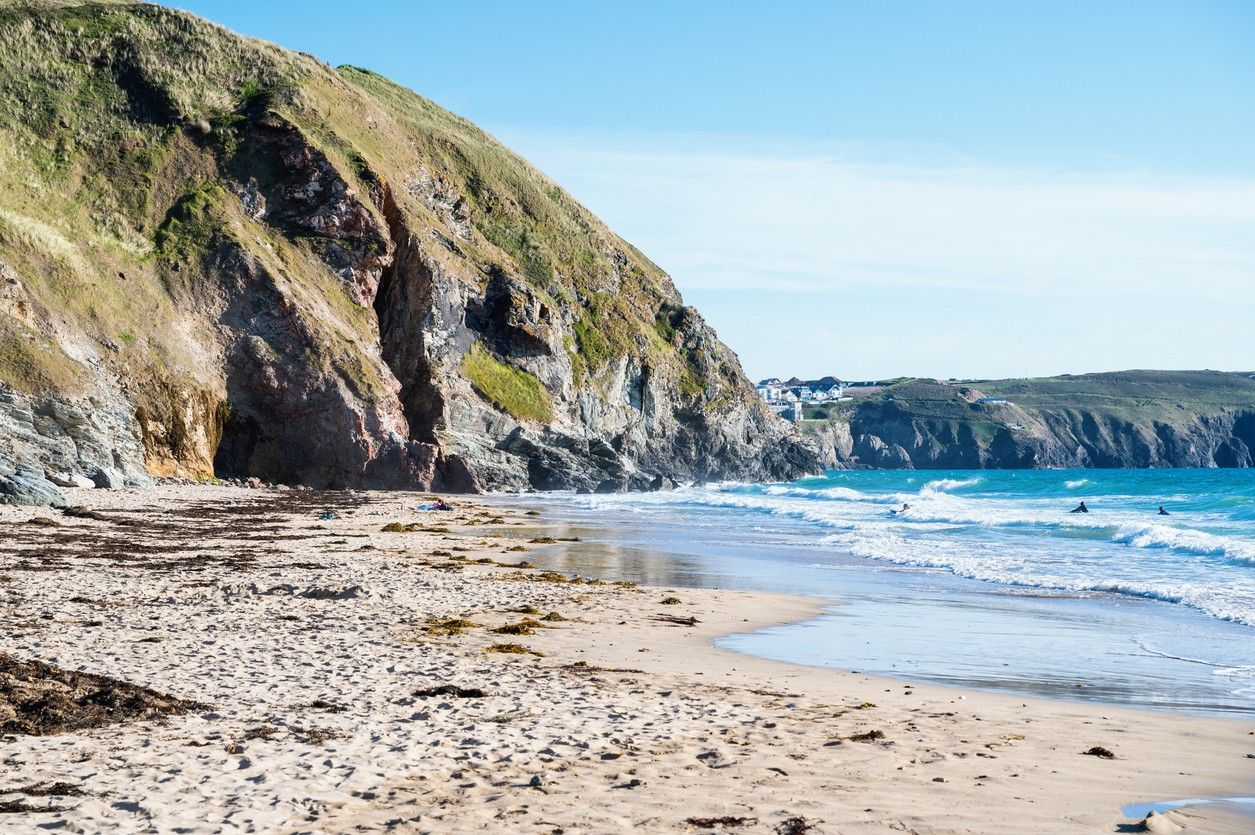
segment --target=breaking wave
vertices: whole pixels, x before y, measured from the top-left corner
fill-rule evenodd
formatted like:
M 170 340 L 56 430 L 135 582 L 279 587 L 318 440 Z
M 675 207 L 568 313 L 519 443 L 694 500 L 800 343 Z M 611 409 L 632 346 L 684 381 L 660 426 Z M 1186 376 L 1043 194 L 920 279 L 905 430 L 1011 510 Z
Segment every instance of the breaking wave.
M 817 546 L 903 567 L 945 571 L 971 580 L 1081 594 L 1114 594 L 1191 607 L 1218 618 L 1255 626 L 1255 484 L 1212 471 L 1095 471 L 1067 478 L 1045 471 L 946 473 L 925 481 L 919 473 L 844 473 L 778 485 L 720 484 L 645 495 L 576 497 L 592 508 L 614 506 L 636 514 L 665 511 L 685 515 L 695 528 L 713 529 L 748 518 L 773 519 L 767 531 L 820 534 L 811 541 Z M 1091 513 L 1074 515 L 1075 490 L 1083 486 Z M 1159 504 L 1169 505 L 1172 516 L 1157 516 Z
M 964 479 L 941 479 L 928 482 L 919 492 L 920 495 L 926 495 L 946 492 L 965 487 L 975 486 L 981 483 L 982 479 L 978 477 Z

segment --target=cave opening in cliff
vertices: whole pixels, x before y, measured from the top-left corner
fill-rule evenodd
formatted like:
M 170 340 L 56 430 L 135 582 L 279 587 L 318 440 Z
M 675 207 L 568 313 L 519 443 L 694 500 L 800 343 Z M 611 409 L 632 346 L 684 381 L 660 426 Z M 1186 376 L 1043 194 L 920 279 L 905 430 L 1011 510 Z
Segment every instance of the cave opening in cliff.
M 233 409 L 224 422 L 221 438 L 214 456 L 213 467 L 215 477 L 222 479 L 243 479 L 255 474 L 250 471 L 251 462 L 259 440 L 261 429 L 260 423 L 250 415 Z

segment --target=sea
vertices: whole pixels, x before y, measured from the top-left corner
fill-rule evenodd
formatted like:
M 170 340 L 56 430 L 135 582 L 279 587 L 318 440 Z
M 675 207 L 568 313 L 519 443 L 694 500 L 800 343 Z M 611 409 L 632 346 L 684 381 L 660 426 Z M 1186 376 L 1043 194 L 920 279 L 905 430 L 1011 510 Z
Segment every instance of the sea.
M 576 546 L 537 550 L 532 562 L 582 575 L 683 587 L 738 588 L 807 595 L 826 601 L 824 615 L 809 621 L 724 637 L 719 644 L 741 652 L 794 663 L 850 669 L 911 680 L 1211 714 L 1248 715 L 1255 710 L 1255 471 L 1178 470 L 842 471 L 782 484 L 725 483 L 643 494 L 587 495 L 552 493 L 521 498 L 583 540 Z M 1070 513 L 1084 500 L 1089 513 Z

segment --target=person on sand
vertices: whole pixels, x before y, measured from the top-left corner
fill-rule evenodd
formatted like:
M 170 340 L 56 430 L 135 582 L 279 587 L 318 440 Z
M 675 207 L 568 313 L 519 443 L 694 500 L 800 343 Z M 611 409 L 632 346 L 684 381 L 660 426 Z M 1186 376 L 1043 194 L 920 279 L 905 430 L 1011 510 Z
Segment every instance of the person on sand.
M 1158 509 L 1158 515 L 1163 516 L 1171 515 L 1166 511 L 1163 505 L 1160 505 Z
M 441 498 L 437 498 L 432 506 L 432 510 L 443 511 L 447 511 L 453 508 Z
M 1088 513 L 1089 511 L 1084 501 L 1081 501 L 1078 507 L 1069 512 L 1071 513 Z

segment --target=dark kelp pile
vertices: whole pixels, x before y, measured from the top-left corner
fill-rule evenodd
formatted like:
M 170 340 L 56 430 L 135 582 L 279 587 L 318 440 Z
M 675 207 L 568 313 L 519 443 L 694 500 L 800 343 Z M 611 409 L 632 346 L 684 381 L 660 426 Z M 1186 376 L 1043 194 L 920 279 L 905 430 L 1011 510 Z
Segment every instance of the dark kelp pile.
M 0 734 L 46 735 L 94 728 L 121 722 L 154 720 L 205 708 L 200 704 L 164 695 L 150 689 L 100 675 L 70 671 L 37 661 L 22 661 L 0 652 Z

